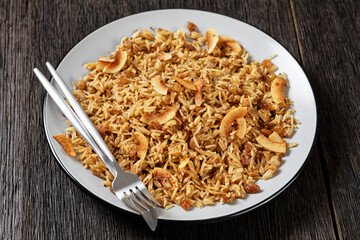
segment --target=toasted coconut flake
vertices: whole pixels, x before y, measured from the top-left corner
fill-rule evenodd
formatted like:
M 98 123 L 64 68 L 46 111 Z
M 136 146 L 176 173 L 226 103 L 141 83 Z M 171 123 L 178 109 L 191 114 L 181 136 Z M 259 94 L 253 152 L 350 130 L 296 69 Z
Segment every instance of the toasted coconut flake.
M 247 108 L 245 107 L 239 107 L 228 112 L 222 120 L 220 126 L 220 137 L 226 137 L 229 135 L 231 128 L 232 123 L 236 120 L 236 119 L 245 117 L 245 116 L 247 113 Z
M 163 52 L 161 52 L 157 54 L 157 57 L 161 60 L 170 60 L 172 57 L 173 56 L 169 53 Z
M 180 170 L 181 169 L 185 168 L 190 159 L 190 157 L 188 157 L 182 161 L 179 165 Z
M 158 121 L 160 124 L 164 124 L 166 123 L 175 117 L 177 110 L 175 107 L 170 107 L 170 108 L 163 112 L 159 114 L 155 115 L 154 116 L 152 120 Z
M 284 142 L 274 142 L 270 140 L 263 135 L 260 135 L 260 136 L 256 138 L 257 142 L 263 147 L 268 150 L 278 153 L 285 153 L 286 151 L 286 143 Z
M 204 102 L 204 98 L 203 100 L 201 90 L 202 89 L 204 82 L 204 81 L 201 77 L 199 80 L 198 78 L 196 85 L 196 89 L 197 89 L 195 93 L 195 105 L 199 107 Z
M 118 72 L 122 69 L 126 62 L 127 58 L 127 52 L 125 51 L 118 50 L 115 55 L 115 61 L 106 66 L 103 70 L 104 72 L 109 73 L 114 73 Z
M 237 137 L 241 138 L 240 139 L 244 138 L 244 137 L 246 133 L 247 128 L 247 124 L 245 118 L 241 117 L 243 118 L 240 118 L 236 119 L 236 120 L 238 124 L 238 129 L 236 133 Z
M 164 84 L 161 82 L 161 78 L 159 75 L 151 79 L 151 83 L 155 91 L 159 93 L 159 94 L 166 95 L 167 95 L 168 89 L 168 87 Z
M 241 51 L 241 47 L 239 43 L 235 40 L 233 39 L 235 38 L 224 36 L 219 36 L 219 39 L 218 44 L 225 44 L 232 49 L 233 52 L 239 52 Z
M 235 41 L 234 38 L 226 36 L 219 36 L 218 43 L 219 44 L 230 42 Z
M 225 44 L 229 47 L 230 47 L 233 52 L 241 52 L 241 47 L 239 43 L 231 37 L 223 36 L 219 36 L 219 39 L 218 44 Z
M 237 53 L 240 52 L 241 52 L 241 47 L 239 43 L 235 41 L 230 41 L 232 42 L 227 42 L 227 44 L 231 49 L 232 51 Z
M 216 46 L 219 39 L 219 38 L 214 28 L 212 27 L 206 32 L 207 44 L 207 52 L 210 53 L 213 51 Z
M 102 56 L 103 57 L 99 57 L 99 60 L 103 62 L 111 63 L 115 61 L 115 58 L 106 57 Z
M 284 142 L 284 141 L 277 132 L 273 132 L 273 133 L 269 135 L 268 139 L 274 142 Z
M 174 190 L 178 188 L 179 186 L 178 182 L 176 177 L 171 174 L 171 173 L 164 169 L 155 167 L 157 168 L 154 168 L 153 173 L 154 179 L 160 181 L 165 189 L 168 190 Z
M 154 116 L 146 112 L 147 113 L 144 113 L 140 120 L 140 121 L 145 123 L 148 124 L 152 121 L 155 116 L 154 114 Z
M 144 160 L 146 156 L 148 148 L 148 140 L 143 134 L 136 132 L 134 134 L 135 139 L 138 141 L 139 146 L 137 148 L 137 156 L 142 160 Z
M 284 101 L 285 98 L 283 93 L 282 90 L 285 83 L 285 80 L 281 78 L 275 78 L 272 83 L 271 86 L 271 93 L 273 101 L 277 104 L 278 104 Z
M 194 39 L 200 40 L 198 41 L 203 42 L 207 41 L 206 40 L 206 36 L 205 38 L 201 33 L 193 31 L 193 32 L 190 33 L 191 37 Z M 203 40 L 203 41 L 199 41 L 201 40 Z
M 109 65 L 110 63 L 98 60 L 96 64 L 96 68 L 97 70 L 101 70 L 102 71 L 105 67 Z
M 186 88 L 190 90 L 194 90 L 195 91 L 197 90 L 195 85 L 190 81 L 182 79 L 178 77 L 174 76 L 173 78 L 179 83 L 185 87 Z
M 170 120 L 175 117 L 177 110 L 177 108 L 173 106 L 169 108 L 163 112 L 159 114 L 153 115 L 147 114 L 149 113 L 144 113 L 140 120 L 141 121 L 147 124 L 148 124 L 152 121 L 156 121 L 160 124 L 162 125 L 166 123 Z
M 96 64 L 96 69 L 99 70 L 103 70 L 108 66 L 115 61 L 115 58 L 105 57 L 99 57 L 99 59 Z
M 53 136 L 56 141 L 62 146 L 64 150 L 69 156 L 74 157 L 76 156 L 76 154 L 73 147 L 71 142 L 68 138 L 61 134 L 59 134 L 54 136 Z
M 84 67 L 90 70 L 94 70 L 96 67 L 97 63 L 88 63 L 84 65 Z

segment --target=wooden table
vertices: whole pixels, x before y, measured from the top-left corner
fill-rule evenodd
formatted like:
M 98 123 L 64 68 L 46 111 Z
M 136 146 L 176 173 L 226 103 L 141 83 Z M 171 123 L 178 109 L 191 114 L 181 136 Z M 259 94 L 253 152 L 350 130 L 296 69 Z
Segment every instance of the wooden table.
M 360 159 L 359 123 L 360 119 L 360 88 L 359 67 L 360 55 L 359 42 L 360 38 L 359 1 L 269 0 L 245 0 L 237 1 L 195 0 L 191 1 L 177 0 L 137 0 L 109 1 L 90 0 L 81 5 L 81 1 L 17 1 L 0 0 L 0 112 L 0 239 L 178 239 L 360 239 L 359 183 Z M 223 14 L 248 23 L 266 32 L 287 48 L 301 64 L 307 75 L 315 93 L 318 107 L 319 123 L 318 138 L 313 152 L 301 175 L 289 188 L 276 198 L 263 206 L 246 214 L 223 222 L 190 225 L 161 223 L 153 233 L 140 218 L 124 215 L 95 200 L 78 188 L 60 169 L 47 143 L 43 126 L 42 111 L 45 92 L 32 72 L 33 67 L 44 67 L 45 62 L 49 61 L 56 65 L 77 42 L 96 29 L 114 20 L 136 13 L 163 8 L 180 8 L 199 9 Z

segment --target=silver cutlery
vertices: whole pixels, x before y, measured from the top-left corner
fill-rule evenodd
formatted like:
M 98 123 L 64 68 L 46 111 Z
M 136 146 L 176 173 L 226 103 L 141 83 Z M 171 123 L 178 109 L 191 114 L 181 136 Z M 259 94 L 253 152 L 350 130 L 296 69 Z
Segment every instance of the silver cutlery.
M 154 231 L 157 225 L 157 215 L 156 206 L 161 206 L 153 197 L 137 175 L 123 171 L 102 138 L 89 118 L 65 84 L 51 64 L 47 62 L 46 64 L 51 74 L 65 96 L 69 104 L 69 105 L 48 80 L 37 68 L 33 69 L 36 75 L 50 96 L 73 126 L 98 155 L 114 176 L 112 187 L 117 197 L 123 201 L 127 206 L 141 214 L 151 229 Z

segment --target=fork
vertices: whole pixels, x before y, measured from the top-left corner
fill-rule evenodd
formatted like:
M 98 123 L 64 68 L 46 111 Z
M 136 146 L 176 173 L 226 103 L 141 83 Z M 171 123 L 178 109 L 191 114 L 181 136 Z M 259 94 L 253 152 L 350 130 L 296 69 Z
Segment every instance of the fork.
M 48 93 L 69 121 L 77 131 L 92 148 L 97 154 L 107 167 L 114 177 L 112 184 L 112 187 L 117 197 L 123 201 L 130 208 L 141 214 L 151 229 L 154 231 L 157 225 L 157 215 L 156 206 L 161 206 L 153 197 L 137 175 L 122 170 L 113 155 L 87 115 L 82 108 L 51 64 L 47 61 L 46 65 L 54 79 L 64 94 L 69 103 L 69 105 L 48 80 L 37 68 L 34 68 L 34 72 Z

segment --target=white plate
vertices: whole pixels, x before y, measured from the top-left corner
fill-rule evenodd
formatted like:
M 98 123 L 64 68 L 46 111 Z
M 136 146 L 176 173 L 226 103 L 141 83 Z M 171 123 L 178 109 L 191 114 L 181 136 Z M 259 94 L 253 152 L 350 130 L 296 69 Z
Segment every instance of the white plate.
M 200 209 L 194 208 L 189 211 L 185 211 L 178 207 L 167 210 L 159 209 L 159 219 L 179 221 L 192 221 L 215 220 L 243 213 L 260 206 L 276 196 L 293 182 L 302 168 L 312 148 L 317 128 L 317 114 L 315 101 L 312 89 L 307 78 L 299 64 L 286 49 L 273 39 L 263 32 L 243 22 L 221 15 L 207 12 L 191 10 L 161 10 L 142 13 L 126 17 L 110 23 L 90 34 L 76 45 L 64 58 L 57 69 L 69 88 L 72 89 L 72 82 L 76 82 L 79 77 L 83 77 L 89 72 L 82 66 L 86 63 L 96 61 L 98 57 L 110 54 L 120 42 L 122 36 L 131 36 L 137 29 L 146 28 L 162 28 L 173 31 L 183 27 L 185 31 L 188 20 L 194 22 L 202 34 L 211 27 L 215 28 L 218 34 L 234 37 L 251 54 L 252 58 L 260 61 L 277 53 L 277 57 L 273 61 L 278 67 L 280 72 L 286 72 L 291 86 L 288 92 L 288 97 L 294 101 L 295 117 L 302 123 L 290 141 L 299 143 L 298 147 L 290 149 L 276 176 L 266 181 L 258 181 L 262 191 L 258 193 L 249 195 L 244 199 L 238 199 L 232 204 L 209 206 Z M 101 179 L 91 174 L 89 170 L 84 169 L 80 162 L 66 155 L 60 145 L 51 137 L 62 132 L 67 127 L 64 117 L 51 99 L 46 97 L 44 108 L 44 121 L 45 129 L 50 146 L 55 156 L 68 175 L 84 189 L 112 206 L 129 212 L 133 212 L 110 192 L 108 188 L 103 187 Z

